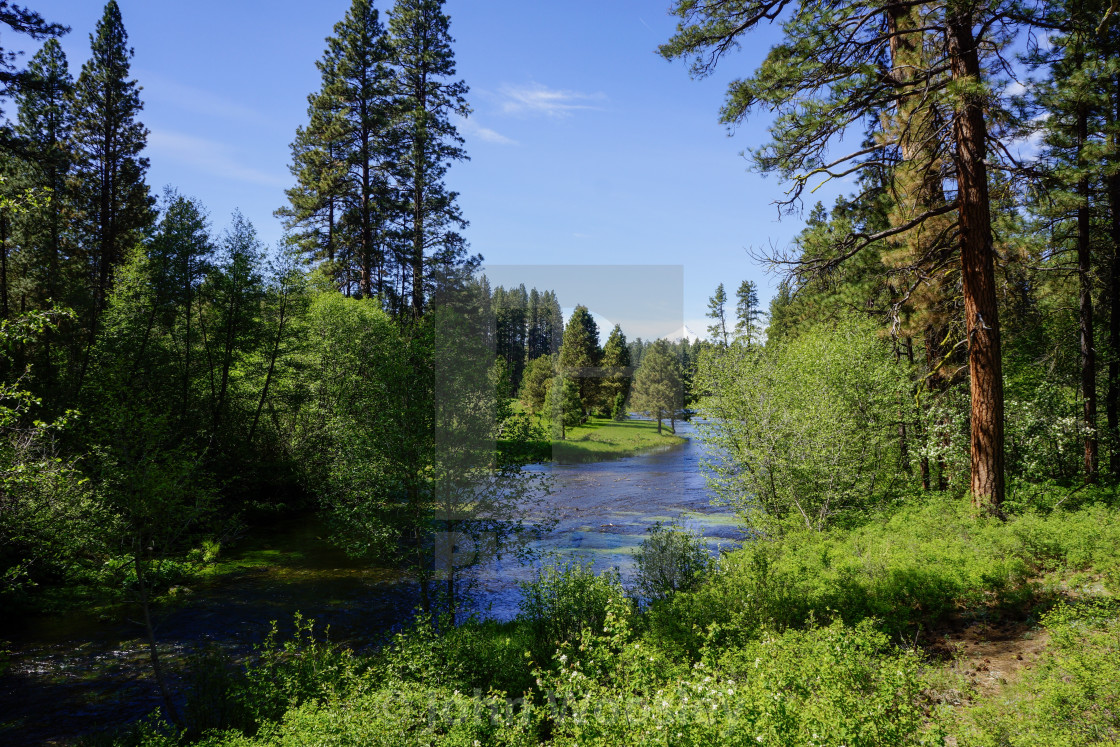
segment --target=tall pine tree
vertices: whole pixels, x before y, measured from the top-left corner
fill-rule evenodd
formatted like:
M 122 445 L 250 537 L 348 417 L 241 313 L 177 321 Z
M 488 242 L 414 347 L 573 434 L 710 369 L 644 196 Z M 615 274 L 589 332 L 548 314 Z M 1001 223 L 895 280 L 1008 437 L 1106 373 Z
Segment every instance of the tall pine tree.
M 409 276 L 409 302 L 412 315 L 418 318 L 424 311 L 428 291 L 438 284 L 445 273 L 462 266 L 477 264 L 478 258 L 468 258 L 465 240 L 458 232 L 467 226 L 457 205 L 457 194 L 447 189 L 444 178 L 450 163 L 467 159 L 462 140 L 452 120 L 453 116 L 467 116 L 470 110 L 465 98 L 468 88 L 463 81 L 455 79 L 456 70 L 448 17 L 443 11 L 444 0 L 398 0 L 391 13 L 389 25 L 393 59 L 397 74 L 397 117 L 402 156 L 396 174 L 400 192 L 404 198 L 403 231 L 400 251 Z
M 144 178 L 149 162 L 140 155 L 145 147 L 148 131 L 137 119 L 142 107 L 137 82 L 129 77 L 133 50 L 127 46 L 127 36 L 116 0 L 110 0 L 91 38 L 91 57 L 83 66 L 75 88 L 73 133 L 76 152 L 74 197 L 83 214 L 82 238 L 87 259 L 91 290 L 89 326 L 92 340 L 109 294 L 114 270 L 126 257 L 129 249 L 137 243 L 154 220 L 153 201 Z
M 49 39 L 30 61 L 27 71 L 34 82 L 17 96 L 18 120 L 16 132 L 21 140 L 26 157 L 20 187 L 48 192 L 49 200 L 42 206 L 31 210 L 19 223 L 20 240 L 24 252 L 28 253 L 34 286 L 33 305 L 42 307 L 48 299 L 64 304 L 63 264 L 70 251 L 63 244 L 67 224 L 71 216 L 67 186 L 67 176 L 73 161 L 70 141 L 72 126 L 70 102 L 73 91 L 73 82 L 62 47 L 56 39 Z

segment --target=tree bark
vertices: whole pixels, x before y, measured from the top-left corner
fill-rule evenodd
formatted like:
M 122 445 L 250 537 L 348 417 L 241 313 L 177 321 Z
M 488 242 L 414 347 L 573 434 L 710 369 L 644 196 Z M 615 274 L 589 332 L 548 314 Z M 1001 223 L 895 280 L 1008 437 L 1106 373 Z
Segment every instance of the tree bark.
M 998 515 L 1005 491 L 1004 460 L 1004 405 L 1000 332 L 994 269 L 994 251 L 991 228 L 990 203 L 986 165 L 986 123 L 983 110 L 983 97 L 974 89 L 980 85 L 981 75 L 978 52 L 973 33 L 971 13 L 966 10 L 954 10 L 949 13 L 947 29 L 952 79 L 964 88 L 954 112 L 954 157 L 957 175 L 962 281 L 969 349 L 971 408 L 971 489 L 973 504 L 977 510 Z
M 1077 186 L 1080 203 L 1077 210 L 1078 237 L 1077 242 L 1079 293 L 1081 383 L 1083 399 L 1083 426 L 1085 430 L 1084 459 L 1085 482 L 1090 484 L 1096 481 L 1098 469 L 1098 439 L 1096 426 L 1097 412 L 1096 355 L 1094 340 L 1091 271 L 1090 221 L 1089 202 L 1089 178 L 1083 170 Z M 1084 169 L 1088 166 L 1082 154 L 1088 138 L 1087 113 L 1083 105 L 1078 112 L 1077 128 L 1079 168 Z

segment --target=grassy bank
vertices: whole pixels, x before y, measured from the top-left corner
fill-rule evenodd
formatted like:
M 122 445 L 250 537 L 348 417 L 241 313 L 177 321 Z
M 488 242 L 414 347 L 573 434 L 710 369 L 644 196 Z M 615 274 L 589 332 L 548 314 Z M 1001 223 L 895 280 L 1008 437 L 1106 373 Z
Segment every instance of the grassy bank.
M 658 435 L 656 422 L 640 420 L 615 421 L 608 419 L 591 418 L 585 424 L 567 429 L 565 440 L 554 440 L 551 446 L 554 458 L 569 461 L 593 461 L 630 456 L 657 449 L 684 443 L 686 439 L 673 434 L 670 429 L 668 420 L 663 422 L 662 433 Z
M 341 744 L 614 745 L 801 744 L 824 745 L 1071 745 L 1115 743 L 1120 733 L 1120 608 L 1113 597 L 1120 581 L 1120 512 L 1112 493 L 1077 494 L 1081 505 L 1050 508 L 1069 492 L 1056 490 L 1030 505 L 1017 505 L 1007 521 L 972 517 L 966 499 L 944 496 L 913 498 L 857 527 L 758 542 L 724 556 L 697 587 L 639 608 L 616 579 L 571 566 L 541 575 L 520 618 L 510 623 L 474 622 L 440 632 L 422 623 L 404 632 L 376 656 L 361 658 L 308 639 L 292 641 L 246 671 L 231 673 L 227 665 L 206 662 L 193 677 L 209 684 L 197 712 L 217 715 L 207 745 Z M 147 744 L 172 743 L 151 732 Z
M 324 642 L 304 627 L 289 641 L 273 640 L 246 663 L 237 664 L 217 653 L 199 655 L 183 670 L 185 731 L 154 721 L 105 743 L 243 745 L 634 745 L 787 744 L 868 746 L 921 745 L 1034 746 L 1120 743 L 1120 502 L 1115 489 L 1095 486 L 1018 483 L 1003 506 L 1006 520 L 976 515 L 965 495 L 893 492 L 870 508 L 847 512 L 823 532 L 794 528 L 728 553 L 695 584 L 637 601 L 617 578 L 570 566 L 542 573 L 525 598 L 533 600 L 513 622 L 416 623 L 375 654 L 361 656 Z M 203 546 L 191 562 L 219 575 L 293 562 L 296 574 L 343 567 L 344 562 L 301 542 L 260 540 L 227 555 Z M 593 420 L 556 445 L 571 458 L 612 458 L 680 442 L 650 422 Z M 665 578 L 680 578 L 670 544 L 652 556 Z

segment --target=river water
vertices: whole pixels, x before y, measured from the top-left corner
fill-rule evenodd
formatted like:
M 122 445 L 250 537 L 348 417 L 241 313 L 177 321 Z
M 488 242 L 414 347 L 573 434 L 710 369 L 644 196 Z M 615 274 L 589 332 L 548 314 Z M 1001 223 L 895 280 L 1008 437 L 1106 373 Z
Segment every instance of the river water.
M 245 655 L 264 637 L 275 619 L 288 628 L 295 610 L 331 629 L 331 639 L 359 647 L 376 645 L 388 631 L 408 618 L 417 601 L 415 589 L 396 572 L 356 563 L 330 545 L 317 522 L 303 520 L 269 528 L 267 535 L 252 537 L 230 553 L 235 560 L 241 552 L 249 567 L 180 594 L 181 601 L 156 611 L 157 639 L 172 665 L 208 645 L 216 645 L 236 656 Z M 120 615 L 69 615 L 28 621 L 0 632 L 0 648 L 10 648 L 10 670 L 0 678 L 0 745 L 58 742 L 139 718 L 159 706 L 139 626 Z M 604 462 L 544 465 L 553 482 L 542 512 L 555 525 L 533 548 L 539 554 L 592 563 L 597 571 L 618 566 L 625 582 L 633 578 L 632 553 L 655 523 L 677 520 L 701 534 L 713 552 L 737 544 L 741 534 L 729 509 L 713 507 L 699 466 L 703 453 L 690 423 L 680 423 L 677 431 L 691 440 L 653 453 Z M 533 578 L 534 568 L 508 558 L 491 562 L 473 574 L 478 614 L 509 620 L 517 614 L 520 582 Z

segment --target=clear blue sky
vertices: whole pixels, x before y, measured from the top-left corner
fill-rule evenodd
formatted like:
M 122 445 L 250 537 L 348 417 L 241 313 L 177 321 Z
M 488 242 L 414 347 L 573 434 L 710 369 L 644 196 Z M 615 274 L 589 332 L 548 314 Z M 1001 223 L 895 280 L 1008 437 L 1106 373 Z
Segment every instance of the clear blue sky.
M 454 166 L 448 180 L 459 193 L 471 248 L 491 264 L 684 265 L 683 318 L 692 329 L 704 335 L 706 301 L 720 281 L 731 295 L 742 279 L 756 280 L 766 305 L 778 280 L 750 261 L 745 249 L 786 245 L 803 224 L 798 216 L 779 219 L 773 201 L 785 187 L 774 178 L 751 173 L 740 151 L 765 141 L 767 120 L 761 116 L 730 136 L 717 118 L 728 80 L 751 72 L 776 37 L 771 30 L 748 38 L 748 47 L 724 61 L 719 76 L 693 82 L 683 62 L 667 63 L 654 50 L 674 32 L 667 0 L 448 0 L 460 77 L 468 83 L 473 114 L 461 127 L 471 161 Z M 344 16 L 350 0 L 195 0 L 189 3 L 118 0 L 134 52 L 133 75 L 143 87 L 143 121 L 149 128 L 150 185 L 157 191 L 167 184 L 201 200 L 209 209 L 214 230 L 224 229 L 234 208 L 242 210 L 268 245 L 280 238 L 281 226 L 271 213 L 285 202 L 283 191 L 292 181 L 287 168 L 293 131 L 306 120 L 306 96 L 319 85 L 315 63 L 334 24 Z M 73 27 L 62 41 L 75 77 L 89 53 L 89 36 L 104 8 L 97 0 L 28 2 L 48 18 Z M 830 204 L 837 190 L 823 188 L 817 195 Z M 563 297 L 565 307 L 590 300 Z

